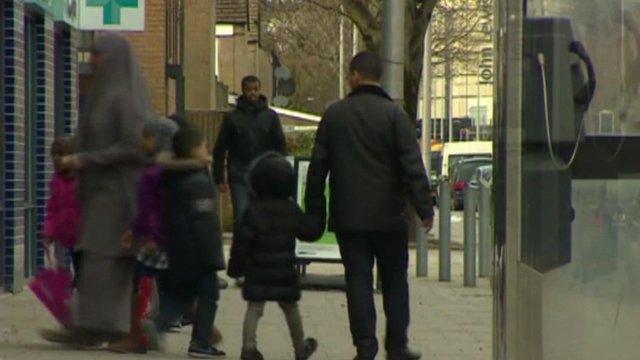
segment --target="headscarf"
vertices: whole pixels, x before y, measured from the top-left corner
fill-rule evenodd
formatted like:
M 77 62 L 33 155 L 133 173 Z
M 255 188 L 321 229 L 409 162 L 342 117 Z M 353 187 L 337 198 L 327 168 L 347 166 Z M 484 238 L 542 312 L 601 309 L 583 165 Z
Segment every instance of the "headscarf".
M 105 32 L 97 37 L 91 51 L 100 55 L 100 66 L 94 70 L 94 88 L 88 101 L 86 110 L 82 120 L 85 124 L 92 117 L 95 109 L 103 108 L 101 101 L 110 101 L 110 95 L 118 94 L 127 102 L 120 106 L 126 106 L 128 111 L 143 119 L 148 119 L 154 117 L 147 87 L 143 74 L 133 50 L 127 40 L 121 35 L 111 32 Z

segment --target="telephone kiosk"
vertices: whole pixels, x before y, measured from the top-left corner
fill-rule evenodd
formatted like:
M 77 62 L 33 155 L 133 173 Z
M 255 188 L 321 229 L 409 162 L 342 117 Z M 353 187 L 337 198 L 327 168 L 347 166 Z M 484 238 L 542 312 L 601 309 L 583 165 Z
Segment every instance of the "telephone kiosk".
M 584 46 L 574 39 L 571 21 L 565 18 L 542 17 L 524 19 L 522 82 L 522 208 L 520 261 L 540 273 L 545 273 L 572 262 L 572 243 L 581 239 L 572 238 L 572 224 L 576 215 L 575 201 L 572 197 L 572 180 L 602 180 L 640 177 L 640 136 L 607 135 L 597 134 L 587 135 L 585 116 L 594 96 L 598 91 L 594 66 Z

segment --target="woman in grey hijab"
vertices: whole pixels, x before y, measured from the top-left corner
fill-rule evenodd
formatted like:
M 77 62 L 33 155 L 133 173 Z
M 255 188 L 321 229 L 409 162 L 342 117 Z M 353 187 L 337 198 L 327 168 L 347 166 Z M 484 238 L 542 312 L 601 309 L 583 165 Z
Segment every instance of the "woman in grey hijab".
M 135 261 L 133 249 L 123 247 L 121 241 L 136 213 L 137 181 L 142 158 L 138 147 L 144 121 L 152 116 L 144 80 L 133 51 L 127 41 L 121 36 L 114 33 L 105 33 L 96 39 L 92 52 L 92 63 L 95 77 L 94 88 L 87 101 L 87 108 L 80 120 L 78 132 L 79 153 L 60 159 L 61 167 L 79 170 L 79 198 L 82 206 L 83 216 L 82 230 L 77 248 L 83 255 L 79 280 L 77 285 L 78 295 L 74 330 L 60 332 L 53 331 L 41 333 L 48 340 L 58 342 L 89 342 L 96 343 L 115 340 L 129 332 L 133 272 Z

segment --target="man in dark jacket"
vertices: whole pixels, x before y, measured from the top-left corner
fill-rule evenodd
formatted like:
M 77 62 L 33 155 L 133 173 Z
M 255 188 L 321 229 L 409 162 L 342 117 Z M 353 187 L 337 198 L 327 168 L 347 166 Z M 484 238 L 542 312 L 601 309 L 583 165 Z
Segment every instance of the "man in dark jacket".
M 246 173 L 250 163 L 258 156 L 269 151 L 273 151 L 284 154 L 286 150 L 285 136 L 278 115 L 269 108 L 267 98 L 261 94 L 261 82 L 256 76 L 247 76 L 242 81 L 243 95 L 238 98 L 236 109 L 225 116 L 214 150 L 214 176 L 221 192 L 226 192 L 230 187 L 234 211 L 234 220 L 236 224 L 248 206 L 249 192 L 245 179 Z M 227 166 L 227 173 L 225 178 L 225 159 Z
M 165 222 L 168 242 L 166 248 L 169 259 L 169 268 L 167 272 L 160 312 L 155 324 L 160 334 L 168 331 L 197 300 L 197 305 L 189 354 L 194 357 L 209 358 L 224 356 L 224 353 L 211 346 L 212 330 L 215 318 L 219 296 L 219 284 L 216 272 L 225 269 L 221 230 L 217 210 L 216 189 L 207 168 L 181 171 L 166 172 L 163 179 L 163 190 L 167 207 Z M 203 135 L 198 130 L 187 128 L 178 132 L 174 138 L 174 148 L 177 159 L 205 159 L 208 155 Z
M 376 259 L 380 271 L 387 322 L 385 345 L 389 359 L 397 360 L 420 359 L 421 355 L 408 348 L 409 294 L 407 274 L 408 262 L 408 222 L 406 203 L 407 195 L 428 232 L 432 226 L 433 213 L 429 183 L 415 136 L 415 129 L 401 107 L 395 104 L 380 86 L 382 65 L 378 55 L 363 51 L 352 60 L 350 71 L 352 92 L 347 98 L 331 106 L 326 112 L 319 126 L 312 160 L 308 174 L 306 198 L 306 208 L 311 213 L 326 217 L 325 181 L 328 175 L 330 179 L 330 229 L 337 234 L 347 282 L 347 297 L 352 336 L 358 352 L 357 359 L 374 359 L 378 351 L 372 269 Z

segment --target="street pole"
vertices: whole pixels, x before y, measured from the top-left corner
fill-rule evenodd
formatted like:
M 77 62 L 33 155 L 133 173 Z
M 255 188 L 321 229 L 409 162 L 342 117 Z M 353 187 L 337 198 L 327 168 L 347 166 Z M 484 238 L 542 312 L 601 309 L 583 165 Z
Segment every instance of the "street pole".
M 423 80 L 422 97 L 422 128 L 423 128 L 421 140 L 422 151 L 424 158 L 425 168 L 430 175 L 431 167 L 431 96 L 431 26 L 428 26 L 424 39 L 423 63 L 422 82 Z
M 394 100 L 399 103 L 404 103 L 404 93 L 403 89 L 404 79 L 404 45 L 405 4 L 405 0 L 385 0 L 383 6 L 382 36 L 383 35 L 381 58 L 382 57 L 384 64 L 384 73 L 382 81 L 383 87 Z
M 449 70 L 447 75 L 448 77 L 447 87 L 448 93 L 447 95 L 448 99 L 447 107 L 448 115 L 448 122 L 449 142 L 454 142 L 453 125 L 453 77 L 451 69 L 451 57 L 448 61 L 447 66 Z
M 476 134 L 476 141 L 480 141 L 481 140 L 480 131 L 480 107 L 481 101 L 480 97 L 481 97 L 480 83 L 480 79 L 478 77 L 477 84 L 477 102 L 476 123 L 476 129 L 477 127 Z
M 421 117 L 422 119 L 421 148 L 424 166 L 428 177 L 430 178 L 431 160 L 430 150 L 431 126 L 431 100 L 430 89 L 431 85 L 430 68 L 431 64 L 430 57 L 430 25 L 425 33 L 424 40 L 422 82 L 422 102 Z M 420 224 L 416 224 L 416 257 L 417 267 L 416 272 L 418 277 L 428 277 L 428 234 L 424 231 L 420 231 Z M 431 184 L 432 188 L 435 184 Z
M 404 104 L 404 53 L 405 47 L 405 0 L 384 0 L 383 7 L 382 36 L 383 36 L 381 57 L 383 61 L 383 72 L 382 85 L 393 100 L 400 104 Z M 417 257 L 417 272 L 419 276 L 427 276 L 428 263 L 427 244 L 427 232 L 423 231 L 417 216 L 413 214 L 412 225 L 410 233 L 414 240 L 418 246 Z
M 339 47 L 340 45 L 339 54 L 339 98 L 342 99 L 345 97 L 345 83 L 344 85 L 345 77 L 344 71 L 345 59 L 344 42 L 345 38 L 344 29 L 344 17 L 342 14 L 344 11 L 341 5 L 341 11 L 339 27 L 340 27 L 339 32 Z

